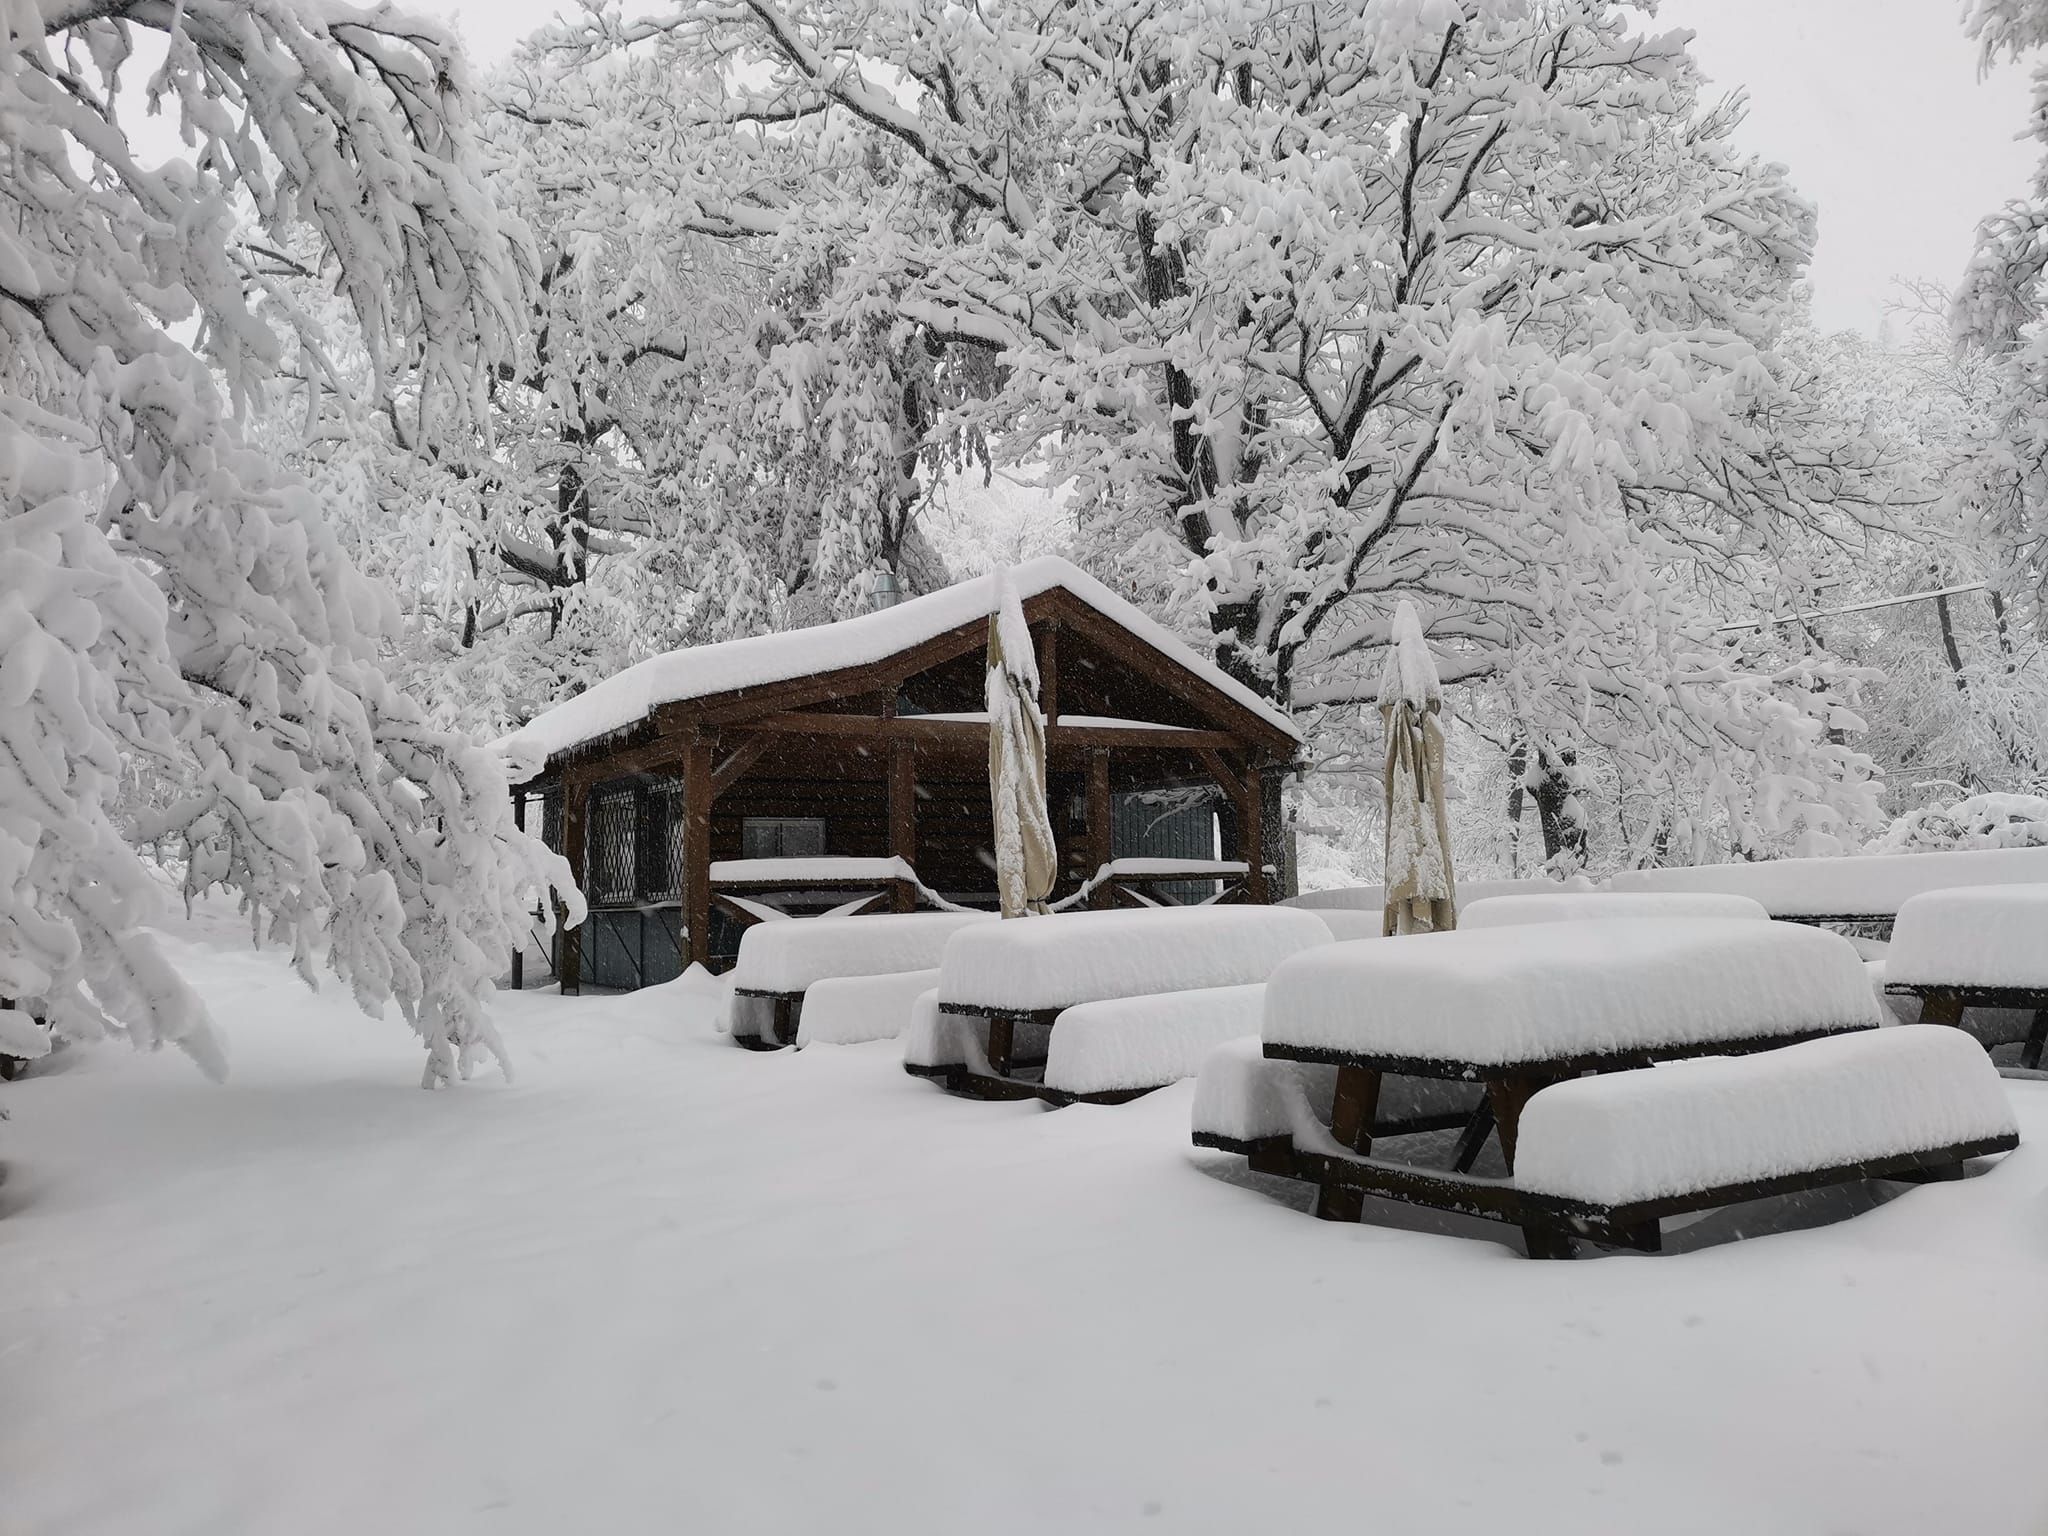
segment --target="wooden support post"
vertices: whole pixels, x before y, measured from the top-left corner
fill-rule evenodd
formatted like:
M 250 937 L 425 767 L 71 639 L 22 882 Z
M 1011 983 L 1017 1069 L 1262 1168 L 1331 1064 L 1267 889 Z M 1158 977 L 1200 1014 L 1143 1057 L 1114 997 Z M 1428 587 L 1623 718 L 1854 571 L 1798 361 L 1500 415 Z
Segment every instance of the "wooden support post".
M 1110 775 L 1110 758 L 1107 750 L 1094 750 L 1088 755 L 1087 812 L 1087 879 L 1092 877 L 1113 858 L 1113 810 Z M 1106 909 L 1114 904 L 1114 892 L 1106 882 L 1090 893 L 1089 904 L 1091 908 Z
M 1240 807 L 1241 857 L 1247 864 L 1246 899 L 1252 903 L 1265 904 L 1270 898 L 1264 860 L 1263 795 L 1262 769 L 1254 763 L 1247 771 Z
M 888 771 L 888 852 L 915 869 L 917 857 L 915 805 L 915 753 L 908 743 L 899 741 L 890 744 Z M 893 883 L 891 907 L 894 912 L 906 913 L 915 909 L 916 891 L 908 881 L 899 880 Z
M 1059 627 L 1057 622 L 1047 622 L 1038 632 L 1039 638 L 1037 659 L 1040 678 L 1040 705 L 1049 732 L 1058 722 L 1060 683 L 1059 648 Z
M 579 888 L 586 884 L 587 810 L 592 781 L 581 776 L 564 779 L 562 786 L 562 853 Z M 566 909 L 557 902 L 557 966 L 561 993 L 566 996 L 580 995 L 582 930 L 565 926 Z
M 692 738 L 684 750 L 683 912 L 685 925 L 683 962 L 710 965 L 710 915 L 711 811 L 714 793 L 713 744 L 707 740 Z
M 523 991 L 523 964 L 524 946 L 527 935 L 527 915 L 522 907 L 518 930 L 515 934 L 511 960 L 511 989 Z M 523 788 L 515 788 L 512 792 L 513 815 L 515 828 L 523 832 L 526 827 L 526 794 Z
M 1333 1100 L 1331 1131 L 1333 1140 L 1362 1155 L 1370 1155 L 1381 1082 L 1381 1072 L 1368 1068 L 1344 1065 L 1338 1071 Z M 1359 1221 L 1363 1211 L 1363 1191 L 1355 1187 L 1326 1182 L 1319 1187 L 1316 1215 L 1320 1220 Z
M 2021 1067 L 2032 1070 L 2040 1068 L 2044 1050 L 2048 1045 L 2048 1007 L 2042 1007 L 2034 1012 L 2029 1035 L 2023 1046 L 2020 1058 Z

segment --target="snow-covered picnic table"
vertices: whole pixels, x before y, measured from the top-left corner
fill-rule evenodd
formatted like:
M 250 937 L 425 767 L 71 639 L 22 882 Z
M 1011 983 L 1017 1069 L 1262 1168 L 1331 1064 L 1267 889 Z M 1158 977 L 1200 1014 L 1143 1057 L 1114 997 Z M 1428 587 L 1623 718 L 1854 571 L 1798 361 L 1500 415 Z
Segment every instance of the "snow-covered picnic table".
M 1653 1248 L 1660 1215 L 1808 1184 L 1877 1175 L 1948 1177 L 1965 1159 L 2012 1145 L 2010 1120 L 1993 1068 L 1971 1041 L 1935 1030 L 1875 1033 L 1879 1010 L 1852 944 L 1820 929 L 1728 917 L 1584 919 L 1323 947 L 1282 962 L 1267 984 L 1261 1042 L 1226 1045 L 1203 1066 L 1195 1108 L 1196 1143 L 1246 1154 L 1256 1169 L 1316 1182 L 1320 1217 L 1357 1220 L 1367 1192 L 1521 1224 L 1534 1255 L 1568 1252 L 1570 1234 Z M 1487 1097 L 1458 1140 L 1448 1172 L 1373 1156 L 1382 1084 L 1389 1074 L 1484 1083 Z M 1497 1130 L 1507 1180 L 1477 1178 L 1470 1172 L 1488 1132 Z M 1755 1059 L 1671 1076 L 1632 1069 L 1706 1056 Z M 1522 1177 L 1521 1147 L 1534 1130 L 1536 1183 Z
M 1102 864 L 1078 892 L 1059 903 L 1060 909 L 1076 906 L 1092 892 L 1106 889 L 1114 900 L 1128 905 L 1157 906 L 1182 904 L 1172 899 L 1165 888 L 1186 883 L 1213 883 L 1217 889 L 1210 895 L 1190 904 L 1208 904 L 1230 900 L 1242 893 L 1250 865 L 1242 860 L 1153 856 L 1123 856 Z
M 1762 904 L 1747 896 L 1719 893 L 1639 893 L 1559 891 L 1547 894 L 1494 896 L 1474 901 L 1460 911 L 1460 927 L 1465 930 L 1606 918 L 1730 918 L 1763 921 L 1770 916 Z
M 1924 893 L 1963 886 L 2048 882 L 2048 848 L 1943 850 L 1918 853 L 1787 859 L 1628 871 L 1611 876 L 1606 888 L 1619 892 L 1721 892 L 1752 897 L 1762 903 L 1773 918 L 1804 922 L 1889 923 L 1906 902 Z
M 965 926 L 996 921 L 991 913 L 923 913 L 834 916 L 759 923 L 744 932 L 732 977 L 733 1001 L 729 1024 L 734 1042 L 760 1049 L 771 1049 L 798 1041 L 808 989 L 834 979 L 878 977 L 935 970 L 950 938 Z M 859 1008 L 878 999 L 855 996 L 831 1001 Z M 902 999 L 906 1006 L 924 987 L 912 987 Z M 891 1000 L 904 992 L 901 986 L 884 995 Z
M 1211 990 L 1252 988 L 1288 957 L 1331 942 L 1328 928 L 1311 912 L 1273 906 L 1200 906 L 1082 912 L 977 925 L 951 937 L 941 959 L 935 1011 L 906 1041 L 905 1069 L 978 1096 L 1118 1101 L 1193 1072 L 1203 1049 L 1256 1026 L 1255 998 L 1209 998 Z M 1076 1015 L 1076 1040 L 1054 1051 L 1057 1027 L 1070 1010 Z
M 1913 896 L 1900 906 L 1892 940 L 1883 961 L 1886 993 L 1920 998 L 1922 1021 L 1960 1026 L 1968 1009 L 2016 1009 L 2033 1014 L 2019 1057 L 2022 1068 L 2039 1069 L 2048 1039 L 2048 883 L 1991 885 L 1932 891 Z

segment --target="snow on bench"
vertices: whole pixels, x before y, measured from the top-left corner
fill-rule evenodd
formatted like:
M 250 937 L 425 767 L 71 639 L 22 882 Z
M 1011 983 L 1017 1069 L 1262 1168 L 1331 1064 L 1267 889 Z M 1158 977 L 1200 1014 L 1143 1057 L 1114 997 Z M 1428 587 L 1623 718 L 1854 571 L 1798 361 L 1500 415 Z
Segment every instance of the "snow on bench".
M 1459 928 L 1475 929 L 1606 918 L 1722 918 L 1768 920 L 1769 912 L 1752 897 L 1712 892 L 1628 893 L 1606 892 L 1563 892 L 1539 895 L 1507 895 L 1484 898 L 1460 909 Z
M 936 986 L 914 998 L 902 1036 L 905 1070 L 918 1075 L 941 1076 L 953 1069 L 970 1066 L 980 1051 L 978 1043 L 970 1047 L 969 1021 L 940 1013 Z
M 1344 942 L 1384 937 L 1383 910 L 1358 910 L 1328 907 L 1308 908 L 1326 925 L 1333 940 Z
M 1327 1123 L 1338 1070 L 1333 1066 L 1265 1058 L 1258 1038 L 1233 1040 L 1212 1051 L 1201 1063 L 1191 1115 L 1192 1128 L 1199 1143 L 1225 1145 L 1239 1152 L 1251 1150 L 1253 1144 L 1281 1139 L 1311 1142 Z
M 1962 886 L 2048 882 L 2048 848 L 2017 848 L 1778 860 L 1621 872 L 1610 878 L 1606 888 L 1624 892 L 1717 891 L 1752 896 L 1777 918 L 1888 918 L 1898 913 L 1905 901 L 1924 892 Z
M 733 976 L 735 989 L 774 993 L 798 993 L 826 978 L 876 975 L 936 968 L 949 940 L 965 927 L 996 922 L 992 914 L 927 912 L 804 919 L 754 925 L 743 932 Z
M 806 990 L 798 1024 L 797 1045 L 859 1043 L 897 1037 L 905 1027 L 920 996 L 935 989 L 939 973 L 934 969 L 864 976 L 835 976 L 816 981 Z
M 1043 1082 L 1047 1090 L 1076 1096 L 1145 1091 L 1197 1074 L 1206 1055 L 1224 1042 L 1257 1035 L 1264 1006 L 1263 983 L 1092 1001 L 1076 1005 L 1059 1013 L 1050 1037 Z
M 1726 918 L 1644 918 L 1584 921 L 1470 930 L 1320 948 L 1285 960 L 1269 978 L 1262 1038 L 1283 1053 L 1463 1064 L 1478 1070 L 1870 1027 L 1879 1023 L 1879 1009 L 1857 952 L 1847 940 L 1818 928 Z
M 898 856 L 874 857 L 798 856 L 713 861 L 708 876 L 714 886 L 734 885 L 771 886 L 885 884 L 898 880 L 916 882 L 917 876 L 910 864 Z
M 2016 1136 L 2013 1112 L 1996 1070 L 1978 1045 L 1960 1032 L 1937 1025 L 1905 1026 L 1814 1041 L 1741 1057 L 1707 1057 L 1559 1083 L 1537 1092 L 1522 1112 L 1513 1183 L 1520 1189 L 1608 1207 L 1751 1184 Z
M 1901 904 L 1884 964 L 1886 985 L 1971 990 L 2048 991 L 2048 883 L 1961 887 L 1918 894 Z
M 1261 982 L 1287 957 L 1331 942 L 1328 928 L 1312 912 L 1272 906 L 1215 906 L 1082 912 L 965 926 L 949 938 L 941 962 L 941 1006 L 958 1011 L 1023 1014 L 1060 1010 L 1084 1002 Z

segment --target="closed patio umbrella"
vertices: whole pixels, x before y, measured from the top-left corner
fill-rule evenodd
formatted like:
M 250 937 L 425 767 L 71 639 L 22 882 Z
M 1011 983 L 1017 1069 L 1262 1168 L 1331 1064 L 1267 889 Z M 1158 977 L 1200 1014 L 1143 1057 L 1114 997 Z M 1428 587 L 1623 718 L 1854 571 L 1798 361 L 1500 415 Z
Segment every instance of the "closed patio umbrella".
M 1007 919 L 1041 911 L 1055 881 L 1057 853 L 1046 800 L 1045 722 L 1039 706 L 1039 677 L 1028 625 L 1006 566 L 994 572 L 995 596 L 987 646 L 986 698 L 989 716 L 989 769 L 1001 914 Z
M 1444 739 L 1440 721 L 1443 690 L 1414 605 L 1404 599 L 1397 608 L 1382 676 L 1379 704 L 1387 736 L 1384 777 L 1386 822 L 1383 933 L 1395 936 L 1456 928 L 1455 883 L 1450 854 L 1443 785 Z

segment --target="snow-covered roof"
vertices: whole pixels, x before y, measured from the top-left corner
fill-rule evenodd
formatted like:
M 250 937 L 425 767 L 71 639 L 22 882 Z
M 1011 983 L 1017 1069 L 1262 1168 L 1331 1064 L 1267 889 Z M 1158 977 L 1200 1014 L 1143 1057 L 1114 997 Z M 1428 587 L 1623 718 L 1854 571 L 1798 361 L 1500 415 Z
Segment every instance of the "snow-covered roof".
M 996 582 L 984 575 L 887 609 L 829 624 L 667 652 L 635 665 L 542 714 L 495 744 L 519 772 L 536 773 L 557 754 L 632 727 L 661 705 L 772 684 L 879 662 L 989 616 L 995 608 Z M 1228 675 L 1172 633 L 1068 561 L 1049 555 L 1011 567 L 1009 576 L 1020 598 L 1028 599 L 1055 588 L 1063 590 L 1290 737 L 1300 740 L 1300 732 L 1287 713 Z

